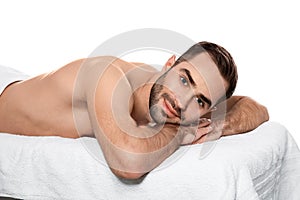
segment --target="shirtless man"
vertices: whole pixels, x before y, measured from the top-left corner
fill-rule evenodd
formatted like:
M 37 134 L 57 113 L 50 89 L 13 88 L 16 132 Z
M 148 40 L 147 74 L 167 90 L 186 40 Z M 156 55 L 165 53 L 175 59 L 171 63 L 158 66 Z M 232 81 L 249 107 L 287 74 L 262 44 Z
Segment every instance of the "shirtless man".
M 218 138 L 222 135 L 230 135 L 246 132 L 251 130 L 268 120 L 268 113 L 266 108 L 248 97 L 238 96 L 232 96 L 237 80 L 237 71 L 233 59 L 223 47 L 209 42 L 200 42 L 193 46 L 177 60 L 172 56 L 161 71 L 157 71 L 153 67 L 139 63 L 130 63 L 114 57 L 107 56 L 82 59 L 70 63 L 55 71 L 21 81 L 15 80 L 3 91 L 0 97 L 0 132 L 33 136 L 57 136 L 73 138 L 84 136 L 96 137 L 101 147 L 106 160 L 113 173 L 121 178 L 134 179 L 139 178 L 157 166 L 177 149 L 181 145 L 199 143 Z M 212 117 L 216 111 L 221 110 L 226 106 L 226 115 L 222 118 L 222 112 Z

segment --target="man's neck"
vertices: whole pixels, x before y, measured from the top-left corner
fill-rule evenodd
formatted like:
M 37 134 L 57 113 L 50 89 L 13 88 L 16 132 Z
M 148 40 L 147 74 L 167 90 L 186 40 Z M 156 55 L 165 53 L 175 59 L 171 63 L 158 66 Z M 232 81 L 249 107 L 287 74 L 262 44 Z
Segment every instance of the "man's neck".
M 154 83 L 160 75 L 159 71 L 158 73 L 153 74 L 153 76 L 151 76 L 149 80 L 148 80 L 140 87 L 135 90 L 133 96 L 134 99 L 133 100 L 134 103 L 131 115 L 134 118 L 138 125 L 143 125 L 147 124 L 152 121 L 151 118 L 149 110 L 149 102 L 151 90 Z

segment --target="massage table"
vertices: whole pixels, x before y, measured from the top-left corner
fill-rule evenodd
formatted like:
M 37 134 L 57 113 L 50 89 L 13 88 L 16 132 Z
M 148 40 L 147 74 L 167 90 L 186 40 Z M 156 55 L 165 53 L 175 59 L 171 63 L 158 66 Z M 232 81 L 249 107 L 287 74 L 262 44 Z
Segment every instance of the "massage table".
M 299 150 L 292 136 L 284 126 L 276 122 L 269 121 L 263 124 L 256 129 L 244 134 L 222 137 L 218 140 L 195 145 L 182 146 L 159 166 L 149 173 L 143 179 L 131 181 L 117 178 L 107 166 L 100 148 L 95 138 L 85 137 L 73 139 L 51 136 L 24 136 L 0 133 L 0 197 L 9 197 L 19 199 L 28 199 L 32 200 L 39 199 L 98 199 L 128 199 L 132 200 L 151 199 L 179 199 L 238 200 L 274 199 L 283 200 L 300 199 L 300 155 Z

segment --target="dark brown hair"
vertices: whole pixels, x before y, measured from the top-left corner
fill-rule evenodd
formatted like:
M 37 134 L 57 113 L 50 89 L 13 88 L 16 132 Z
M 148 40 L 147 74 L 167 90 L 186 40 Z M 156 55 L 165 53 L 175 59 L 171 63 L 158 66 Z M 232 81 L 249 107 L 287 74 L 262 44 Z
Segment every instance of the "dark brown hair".
M 224 48 L 216 44 L 209 42 L 204 41 L 202 42 L 197 43 L 191 47 L 183 54 L 178 58 L 174 64 L 174 66 L 180 63 L 180 62 L 187 61 L 191 59 L 197 55 L 203 52 L 207 52 L 217 66 L 223 78 L 227 81 L 228 85 L 227 92 L 226 90 L 226 95 L 219 100 L 224 100 L 225 96 L 227 98 L 231 97 L 236 87 L 237 82 L 238 78 L 237 68 L 235 63 L 232 57 L 228 51 Z

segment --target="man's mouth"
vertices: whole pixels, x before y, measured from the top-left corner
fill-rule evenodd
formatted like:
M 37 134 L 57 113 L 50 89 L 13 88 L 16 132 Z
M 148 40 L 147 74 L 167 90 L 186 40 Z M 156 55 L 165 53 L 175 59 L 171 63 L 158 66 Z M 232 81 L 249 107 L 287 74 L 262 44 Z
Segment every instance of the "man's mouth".
M 164 97 L 163 104 L 164 110 L 165 112 L 169 118 L 175 117 L 179 117 L 178 113 L 173 107 L 171 103 L 165 98 Z

